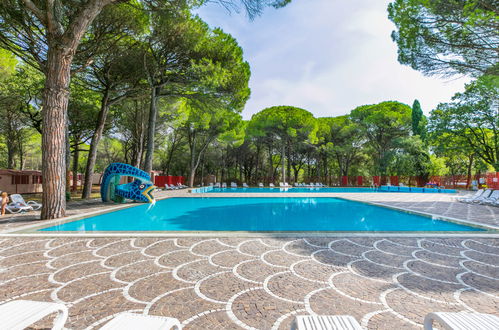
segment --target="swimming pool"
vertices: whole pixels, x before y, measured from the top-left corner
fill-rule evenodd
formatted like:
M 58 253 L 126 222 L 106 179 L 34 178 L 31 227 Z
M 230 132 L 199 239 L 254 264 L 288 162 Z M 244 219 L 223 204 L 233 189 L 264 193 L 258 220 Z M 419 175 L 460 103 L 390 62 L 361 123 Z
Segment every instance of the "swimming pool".
M 271 188 L 267 187 L 263 188 L 249 187 L 251 188 L 216 188 L 208 189 L 205 191 L 199 191 L 195 189 L 191 192 L 196 193 L 200 192 L 213 193 L 280 193 L 284 192 L 293 193 L 312 193 L 310 192 L 328 193 L 345 192 L 350 193 L 373 192 L 377 192 L 377 190 L 371 188 L 353 187 L 339 187 L 335 188 L 331 187 L 319 188 L 297 187 L 289 188 Z
M 411 187 L 387 186 L 382 186 L 377 189 L 366 187 L 324 187 L 320 188 L 304 187 L 297 187 L 283 188 L 277 187 L 273 188 L 267 187 L 259 188 L 255 187 L 243 188 L 216 188 L 210 186 L 192 189 L 192 193 L 384 193 L 389 192 L 418 193 L 456 193 L 456 190 L 450 189 L 439 189 L 433 188 Z
M 247 231 L 251 232 L 276 231 L 357 231 L 365 232 L 420 231 L 481 231 L 481 229 L 446 221 L 437 220 L 427 217 L 372 205 L 335 198 L 276 197 L 262 198 L 244 198 L 224 197 L 214 198 L 171 198 L 159 201 L 151 208 L 146 204 L 75 221 L 65 223 L 40 230 L 54 232 L 86 232 L 131 231 L 135 232 L 156 231 Z

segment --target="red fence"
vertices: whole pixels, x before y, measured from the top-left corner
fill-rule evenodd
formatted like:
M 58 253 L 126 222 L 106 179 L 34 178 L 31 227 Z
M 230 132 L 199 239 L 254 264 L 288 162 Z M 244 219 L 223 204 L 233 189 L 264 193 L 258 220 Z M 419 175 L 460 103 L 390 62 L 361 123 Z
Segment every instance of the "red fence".
M 486 176 L 486 184 L 488 188 L 490 188 L 499 189 L 499 172 L 493 173 L 493 172 L 491 173 L 487 173 Z
M 155 176 L 154 179 L 154 183 L 157 187 L 161 188 L 165 187 L 165 184 L 173 185 L 177 185 L 178 183 L 183 184 L 184 184 L 184 177 L 182 176 Z
M 393 186 L 398 186 L 402 184 L 410 186 L 418 186 L 422 187 L 427 185 L 434 186 L 445 187 L 451 189 L 455 189 L 459 188 L 464 189 L 470 189 L 474 181 L 476 183 L 482 187 L 485 185 L 489 188 L 495 189 L 499 189 L 499 172 L 492 172 L 490 173 L 474 175 L 470 179 L 465 175 L 443 176 L 433 176 L 427 179 L 421 177 L 413 176 L 344 176 L 333 178 L 331 180 L 331 184 L 339 184 L 342 186 L 368 186 L 372 185 L 379 186 L 389 184 Z

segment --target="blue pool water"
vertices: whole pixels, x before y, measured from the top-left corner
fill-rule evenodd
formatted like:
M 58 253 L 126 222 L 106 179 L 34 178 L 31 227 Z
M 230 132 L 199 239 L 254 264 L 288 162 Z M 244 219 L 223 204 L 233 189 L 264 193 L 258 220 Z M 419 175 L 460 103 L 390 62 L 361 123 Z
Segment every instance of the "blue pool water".
M 191 193 L 368 193 L 379 192 L 384 193 L 388 192 L 421 193 L 456 193 L 456 190 L 448 189 L 423 188 L 419 187 L 409 187 L 387 186 L 382 186 L 378 189 L 376 189 L 365 187 L 329 187 L 319 188 L 303 187 L 281 188 L 280 187 L 272 188 L 267 187 L 261 188 L 254 187 L 244 188 L 224 188 L 204 187 L 193 189 Z
M 480 229 L 445 221 L 436 220 L 426 217 L 362 203 L 333 198 L 303 198 L 299 197 L 277 198 L 224 198 L 172 198 L 159 201 L 151 208 L 146 204 L 46 228 L 40 231 L 76 231 L 81 232 L 104 231 L 480 231 Z
M 294 193 L 317 193 L 315 192 L 324 193 L 340 193 L 346 192 L 350 193 L 369 192 L 378 192 L 372 188 L 352 187 L 342 187 L 332 188 L 334 187 L 318 188 L 297 187 L 289 188 L 271 188 L 267 187 L 263 188 L 249 187 L 251 188 L 214 188 L 210 190 L 203 191 L 209 193 L 279 193 L 283 192 Z M 195 193 L 198 191 L 192 191 Z

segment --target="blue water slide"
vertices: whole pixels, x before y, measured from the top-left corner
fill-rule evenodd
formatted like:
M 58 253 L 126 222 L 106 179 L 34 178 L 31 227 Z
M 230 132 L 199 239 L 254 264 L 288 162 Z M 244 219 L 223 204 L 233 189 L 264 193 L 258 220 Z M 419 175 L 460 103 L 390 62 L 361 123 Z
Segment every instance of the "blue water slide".
M 141 202 L 151 203 L 155 200 L 152 193 L 156 187 L 154 185 L 151 181 L 150 175 L 143 171 L 133 166 L 122 163 L 111 163 L 106 169 L 104 173 L 101 185 L 101 197 L 103 202 L 113 201 L 119 203 L 121 203 L 128 199 Z M 134 178 L 134 181 L 124 184 L 120 184 L 122 177 L 130 177 Z

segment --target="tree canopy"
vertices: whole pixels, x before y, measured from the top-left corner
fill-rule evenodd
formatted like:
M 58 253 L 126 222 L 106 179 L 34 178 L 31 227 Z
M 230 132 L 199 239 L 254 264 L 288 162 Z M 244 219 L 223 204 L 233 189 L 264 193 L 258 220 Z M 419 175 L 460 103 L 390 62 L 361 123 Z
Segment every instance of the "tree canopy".
M 448 76 L 456 74 L 463 74 L 477 77 L 484 74 L 493 75 L 499 75 L 499 55 L 497 50 L 499 46 L 499 14 L 496 0 L 465 0 L 459 1 L 437 0 L 432 1 L 422 0 L 396 0 L 388 5 L 389 18 L 396 26 L 397 30 L 392 33 L 392 37 L 398 46 L 398 59 L 400 63 L 408 65 L 424 74 Z

